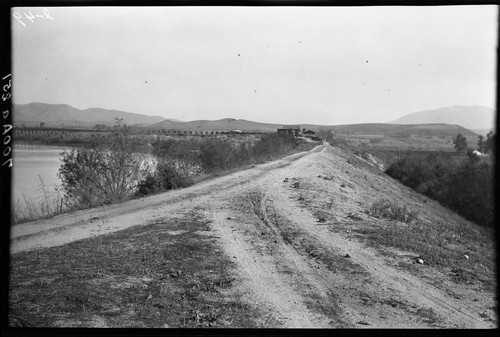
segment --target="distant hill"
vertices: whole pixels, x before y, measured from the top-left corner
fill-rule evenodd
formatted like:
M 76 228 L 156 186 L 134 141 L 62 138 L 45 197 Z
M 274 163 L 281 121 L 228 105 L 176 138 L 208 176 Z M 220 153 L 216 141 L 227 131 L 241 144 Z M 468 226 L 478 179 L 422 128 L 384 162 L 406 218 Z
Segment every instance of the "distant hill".
M 495 110 L 490 108 L 479 106 L 452 106 L 438 109 L 421 111 L 408 114 L 400 118 L 390 122 L 392 124 L 420 124 L 437 123 L 456 124 L 470 130 L 492 130 L 495 126 Z
M 492 129 L 472 129 L 470 130 L 477 134 L 486 137 L 487 135 Z
M 134 113 L 96 108 L 81 110 L 65 104 L 30 103 L 23 105 L 13 105 L 13 117 L 15 125 L 25 124 L 26 126 L 37 125 L 41 122 L 44 122 L 46 126 L 79 126 L 84 127 L 93 126 L 96 124 L 104 124 L 110 126 L 115 125 L 115 118 L 123 118 L 123 123 L 129 125 L 139 124 L 148 125 L 165 120 L 165 118 L 157 116 L 150 116 Z
M 443 138 L 455 137 L 459 133 L 467 137 L 476 138 L 477 134 L 459 125 L 441 124 L 426 124 L 406 125 L 396 124 L 374 123 L 369 123 L 365 124 L 355 124 L 339 125 L 329 128 L 340 133 L 346 133 L 356 135 L 376 135 L 390 137 L 395 137 L 404 138 L 415 137 L 430 138 L 434 137 Z
M 225 118 L 218 120 L 198 120 L 186 122 L 178 122 L 170 120 L 167 120 L 151 125 L 150 128 L 163 129 L 171 129 L 183 131 L 228 131 L 239 130 L 245 132 L 276 132 L 277 128 L 281 128 L 283 124 L 274 124 L 254 122 L 242 119 Z
M 132 126 L 161 130 L 196 131 L 233 131 L 274 133 L 278 128 L 282 128 L 283 124 L 262 123 L 241 119 L 226 118 L 217 120 L 198 120 L 185 122 L 156 116 L 148 116 L 134 113 L 96 108 L 82 110 L 63 104 L 59 105 L 39 103 L 33 103 L 24 105 L 14 105 L 14 125 L 38 126 L 43 121 L 46 127 L 93 127 L 97 124 L 103 124 L 110 126 L 115 125 L 115 118 L 123 118 L 123 123 Z M 376 135 L 389 137 L 406 138 L 416 137 L 449 139 L 456 136 L 459 132 L 471 140 L 477 138 L 477 134 L 461 126 L 442 123 L 426 124 L 412 124 L 366 123 L 364 124 L 332 125 L 299 124 L 300 128 L 314 131 L 325 130 L 334 130 L 339 133 L 355 135 Z

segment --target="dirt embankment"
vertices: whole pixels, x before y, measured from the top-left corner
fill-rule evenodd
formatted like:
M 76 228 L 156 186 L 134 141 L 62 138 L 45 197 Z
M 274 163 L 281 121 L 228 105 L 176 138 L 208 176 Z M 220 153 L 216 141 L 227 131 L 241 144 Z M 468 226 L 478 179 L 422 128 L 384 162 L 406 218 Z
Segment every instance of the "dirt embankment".
M 471 328 L 488 328 L 496 326 L 496 317 L 491 308 L 495 306 L 494 294 L 477 288 L 453 284 L 438 270 L 427 267 L 427 277 L 422 277 L 398 267 L 401 263 L 415 260 L 415 253 L 392 250 L 390 255 L 367 245 L 362 236 L 353 234 L 352 229 L 364 226 L 385 226 L 385 220 L 372 218 L 365 212 L 373 202 L 383 196 L 400 202 L 416 209 L 423 220 L 432 221 L 442 217 L 444 210 L 434 203 L 423 203 L 423 197 L 400 185 L 363 161 L 325 144 L 308 152 L 295 155 L 184 189 L 108 207 L 83 211 L 13 227 L 11 253 L 65 244 L 73 241 L 121 230 L 133 226 L 145 225 L 156 218 L 178 217 L 195 209 L 205 217 L 224 252 L 236 262 L 238 277 L 233 284 L 246 302 L 260 308 L 275 327 L 378 327 L 420 328 L 433 327 Z M 450 296 L 451 289 L 459 297 Z

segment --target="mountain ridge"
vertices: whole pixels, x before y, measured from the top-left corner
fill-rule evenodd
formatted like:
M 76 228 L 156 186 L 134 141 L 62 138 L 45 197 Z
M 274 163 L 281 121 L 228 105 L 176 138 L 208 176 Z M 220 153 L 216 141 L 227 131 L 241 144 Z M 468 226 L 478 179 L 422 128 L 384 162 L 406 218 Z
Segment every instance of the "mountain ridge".
M 78 109 L 66 104 L 29 103 L 22 105 L 14 105 L 14 123 L 18 125 L 26 123 L 26 125 L 37 126 L 42 122 L 47 126 L 93 127 L 97 124 L 103 124 L 110 126 L 115 125 L 115 118 L 123 118 L 123 123 L 128 125 L 160 130 L 165 129 L 183 131 L 230 131 L 239 130 L 245 132 L 276 132 L 277 128 L 282 128 L 284 124 L 256 122 L 244 119 L 236 119 L 228 117 L 215 120 L 204 120 L 182 121 L 156 116 L 150 116 L 128 112 L 98 108 Z M 387 123 L 366 123 L 335 125 L 300 124 L 300 129 L 309 129 L 314 131 L 325 130 L 334 130 L 345 131 L 355 134 L 376 134 L 387 135 L 420 133 L 449 134 L 453 132 L 464 132 L 473 134 L 475 130 L 485 128 L 467 128 L 454 121 L 446 123 L 441 122 L 423 123 L 409 123 L 412 121 L 407 116 L 418 116 L 423 112 L 417 112 L 403 116 L 397 120 Z M 461 106 L 453 106 L 444 109 L 453 110 L 460 109 Z M 492 109 L 481 107 L 485 111 L 491 115 Z M 431 113 L 436 110 L 426 110 L 425 113 Z M 395 123 L 402 120 L 402 123 Z
M 43 122 L 47 125 L 60 126 L 93 126 L 96 124 L 115 125 L 115 118 L 123 118 L 123 123 L 128 125 L 139 124 L 147 124 L 156 123 L 166 119 L 159 116 L 149 116 L 141 114 L 110 109 L 97 108 L 79 109 L 66 104 L 58 104 L 36 103 L 25 104 L 13 104 L 13 119 L 15 124 L 30 123 L 39 123 Z
M 419 124 L 442 123 L 459 125 L 470 130 L 475 130 L 494 129 L 495 125 L 495 110 L 487 107 L 476 105 L 467 106 L 457 105 L 442 108 L 419 111 L 407 114 L 397 119 L 387 122 L 389 124 Z

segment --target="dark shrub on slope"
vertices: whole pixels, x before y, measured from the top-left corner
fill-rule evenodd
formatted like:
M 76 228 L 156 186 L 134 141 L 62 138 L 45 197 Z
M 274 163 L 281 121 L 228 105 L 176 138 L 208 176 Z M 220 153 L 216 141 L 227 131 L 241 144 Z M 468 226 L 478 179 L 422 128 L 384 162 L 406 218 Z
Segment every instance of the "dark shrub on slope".
M 438 201 L 442 204 L 468 219 L 480 225 L 489 227 L 493 226 L 493 217 L 494 213 L 493 202 L 493 171 L 492 164 L 487 160 L 470 155 L 458 156 L 451 153 L 438 152 L 424 156 L 415 156 L 411 155 L 393 164 L 386 170 L 387 174 L 419 192 Z

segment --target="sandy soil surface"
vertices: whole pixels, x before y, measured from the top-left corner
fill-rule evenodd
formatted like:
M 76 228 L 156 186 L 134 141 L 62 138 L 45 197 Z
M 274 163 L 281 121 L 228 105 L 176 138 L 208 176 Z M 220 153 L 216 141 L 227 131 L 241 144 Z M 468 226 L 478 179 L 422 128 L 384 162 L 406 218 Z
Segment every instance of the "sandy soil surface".
M 411 206 L 419 211 L 422 218 L 432 220 L 439 214 L 439 205 L 428 201 L 423 207 L 423 197 L 400 185 L 366 162 L 362 165 L 352 165 L 350 155 L 327 145 L 322 145 L 308 152 L 297 154 L 187 188 L 120 204 L 76 212 L 41 221 L 14 226 L 11 235 L 11 253 L 59 245 L 136 226 L 146 225 L 158 217 L 176 217 L 197 208 L 211 223 L 211 227 L 223 250 L 237 262 L 239 278 L 235 283 L 247 302 L 262 308 L 280 327 L 431 328 L 435 327 L 458 328 L 496 328 L 496 317 L 485 309 L 495 306 L 494 294 L 479 291 L 443 281 L 438 288 L 432 280 L 445 278 L 436 272 L 426 278 L 419 278 L 397 267 L 397 260 L 412 259 L 411 253 L 394 251 L 392 257 L 380 254 L 349 233 L 352 223 L 345 215 L 354 214 L 366 219 L 365 209 L 383 193 L 386 197 L 393 198 Z M 315 210 L 329 213 L 336 221 L 327 225 L 321 223 Z M 370 219 L 373 223 L 383 225 L 383 220 Z M 460 299 L 449 295 L 449 287 Z M 309 200 L 309 207 L 305 206 L 302 200 Z

